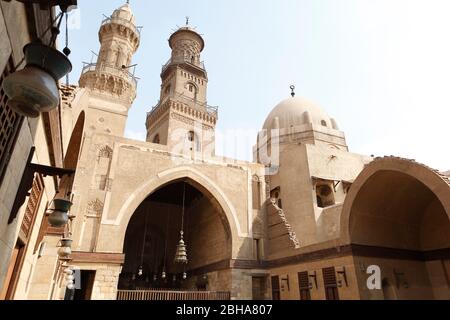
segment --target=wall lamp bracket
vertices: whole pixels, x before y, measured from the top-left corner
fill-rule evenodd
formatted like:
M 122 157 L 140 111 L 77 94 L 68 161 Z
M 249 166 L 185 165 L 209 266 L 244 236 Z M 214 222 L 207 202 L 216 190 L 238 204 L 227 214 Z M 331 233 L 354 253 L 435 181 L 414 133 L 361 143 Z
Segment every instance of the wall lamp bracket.
M 285 282 L 287 287 L 287 291 L 290 291 L 289 279 L 289 275 L 285 275 L 287 276 L 285 278 L 281 278 L 282 283 Z
M 15 200 L 12 207 L 8 221 L 8 224 L 11 224 L 15 219 L 20 208 L 24 203 L 26 198 L 29 194 L 29 191 L 32 187 L 33 182 L 35 173 L 38 173 L 44 176 L 56 176 L 60 177 L 67 176 L 71 176 L 75 174 L 75 170 L 55 167 L 31 163 L 35 151 L 35 147 L 32 147 L 29 153 L 26 166 L 17 192 Z
M 314 270 L 313 274 L 310 274 L 308 275 L 310 279 L 312 279 L 311 283 L 310 281 L 309 284 L 309 288 L 312 289 L 313 287 L 313 282 L 316 289 L 318 289 L 317 276 L 316 270 L 315 272 Z
M 338 270 L 336 271 L 338 276 L 342 277 L 342 279 L 339 279 L 338 282 L 338 286 L 342 288 L 343 282 L 345 282 L 345 286 L 348 287 L 348 282 L 347 278 L 346 271 L 345 267 L 342 267 L 342 270 Z

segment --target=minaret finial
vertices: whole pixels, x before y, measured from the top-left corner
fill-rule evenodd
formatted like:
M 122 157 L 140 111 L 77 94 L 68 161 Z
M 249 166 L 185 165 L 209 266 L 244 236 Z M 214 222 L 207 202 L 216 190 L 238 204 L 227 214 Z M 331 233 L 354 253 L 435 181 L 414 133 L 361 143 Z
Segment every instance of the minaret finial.
M 189 23 L 189 16 L 186 16 L 186 25 L 190 24 Z
M 295 93 L 294 89 L 295 91 L 295 86 L 293 85 L 290 86 L 291 92 L 291 96 L 294 97 L 295 97 Z
M 127 4 L 129 5 L 130 1 L 131 0 L 127 0 L 126 3 Z

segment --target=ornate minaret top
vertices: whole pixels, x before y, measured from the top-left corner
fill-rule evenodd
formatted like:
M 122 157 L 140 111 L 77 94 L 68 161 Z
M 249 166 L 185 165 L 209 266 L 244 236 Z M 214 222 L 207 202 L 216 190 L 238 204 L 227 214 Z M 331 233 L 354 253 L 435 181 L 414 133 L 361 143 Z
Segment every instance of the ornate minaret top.
M 132 56 L 136 51 L 140 42 L 140 30 L 135 23 L 135 19 L 128 2 L 115 10 L 111 16 L 103 20 L 99 32 L 99 39 L 101 46 L 97 61 L 98 62 L 85 65 L 79 81 L 80 86 L 88 88 L 99 93 L 105 93 L 126 104 L 128 109 L 136 96 L 136 79 L 130 67 Z
M 172 50 L 170 60 L 162 67 L 161 76 L 162 80 L 159 103 L 148 113 L 146 122 L 147 130 L 147 141 L 167 145 L 173 152 L 185 152 L 180 149 L 185 142 L 187 152 L 198 152 L 209 155 L 214 153 L 214 131 L 217 118 L 217 107 L 208 107 L 206 94 L 208 80 L 206 71 L 201 58 L 201 53 L 204 48 L 204 41 L 202 37 L 189 23 L 187 18 L 186 24 L 174 32 L 169 38 L 169 45 Z

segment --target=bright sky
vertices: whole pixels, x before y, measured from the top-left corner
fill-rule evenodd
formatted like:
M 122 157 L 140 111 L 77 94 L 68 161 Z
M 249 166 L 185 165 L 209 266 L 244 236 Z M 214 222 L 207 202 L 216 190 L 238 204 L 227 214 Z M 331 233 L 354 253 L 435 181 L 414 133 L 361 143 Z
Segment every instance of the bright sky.
M 277 103 L 289 96 L 289 85 L 294 84 L 298 95 L 318 103 L 337 121 L 341 130 L 345 132 L 350 151 L 363 154 L 380 156 L 393 155 L 414 159 L 441 170 L 450 170 L 450 37 L 450 1 L 446 0 L 238 0 L 178 0 L 164 1 L 130 0 L 138 25 L 143 26 L 140 48 L 132 61 L 138 65 L 136 74 L 140 77 L 137 98 L 129 113 L 126 136 L 141 140 L 145 140 L 145 115 L 159 99 L 161 66 L 169 59 L 170 51 L 167 40 L 171 33 L 185 22 L 185 16 L 190 16 L 190 22 L 204 37 L 206 45 L 202 55 L 209 75 L 208 104 L 219 106 L 219 121 L 217 127 L 218 153 L 235 158 L 251 160 L 251 148 L 266 116 Z M 72 14 L 70 34 L 71 59 L 74 65 L 70 82 L 77 83 L 83 62 L 91 60 L 91 50 L 98 52 L 99 46 L 97 33 L 104 14 L 109 15 L 126 0 L 78 0 L 80 8 Z M 234 139 L 239 134 L 244 138 Z

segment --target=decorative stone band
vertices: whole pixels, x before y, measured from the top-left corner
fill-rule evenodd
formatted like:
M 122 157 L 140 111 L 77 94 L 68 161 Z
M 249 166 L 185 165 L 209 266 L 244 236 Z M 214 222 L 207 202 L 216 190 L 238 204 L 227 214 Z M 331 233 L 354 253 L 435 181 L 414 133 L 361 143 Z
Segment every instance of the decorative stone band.
M 71 257 L 72 259 L 71 263 L 95 263 L 118 264 L 123 264 L 125 260 L 125 254 L 121 253 L 106 253 L 92 252 L 72 251 Z
M 176 112 L 178 115 L 183 116 L 188 119 L 193 123 L 197 120 L 203 124 L 205 128 L 203 129 L 211 129 L 215 126 L 217 119 L 217 110 L 210 112 L 206 109 L 200 109 L 200 107 L 192 107 L 185 103 L 174 100 L 168 99 L 159 104 L 150 111 L 147 115 L 147 127 L 151 127 L 156 122 L 159 117 L 169 109 Z
M 259 269 L 261 270 L 316 261 L 338 258 L 348 256 L 372 257 L 403 260 L 418 261 L 430 261 L 450 258 L 450 248 L 422 252 L 418 251 L 401 249 L 353 244 L 346 245 L 313 251 L 300 253 L 292 256 L 271 260 L 265 260 L 261 261 L 237 259 L 228 259 L 220 261 L 198 268 L 187 271 L 192 275 L 200 275 L 210 272 L 228 269 Z

